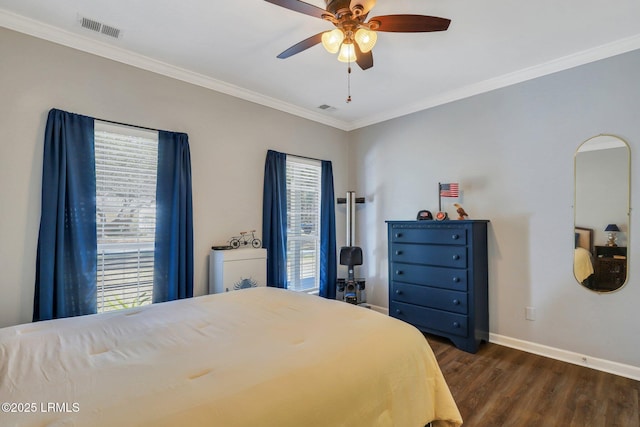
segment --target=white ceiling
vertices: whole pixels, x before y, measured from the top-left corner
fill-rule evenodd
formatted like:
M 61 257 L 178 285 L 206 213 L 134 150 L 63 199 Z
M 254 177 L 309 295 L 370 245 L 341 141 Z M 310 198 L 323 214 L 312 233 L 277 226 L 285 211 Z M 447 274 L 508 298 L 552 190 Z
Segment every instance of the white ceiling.
M 640 0 L 496 0 L 474 1 L 452 0 L 379 0 L 369 16 L 393 14 L 418 14 L 438 16 L 451 19 L 449 31 L 434 33 L 380 33 L 374 51 L 374 67 L 364 72 L 354 65 L 351 77 L 352 103 L 347 103 L 347 65 L 339 62 L 319 45 L 284 60 L 275 58 L 279 53 L 303 39 L 333 27 L 328 22 L 288 10 L 261 0 L 0 0 L 0 25 L 9 28 L 210 88 L 346 130 L 354 129 L 444 103 L 632 50 L 640 49 Z M 79 17 L 86 17 L 120 29 L 122 37 L 115 39 L 81 28 Z M 322 103 L 334 107 L 333 112 L 317 109 Z M 324 0 L 307 0 L 311 4 L 324 8 Z

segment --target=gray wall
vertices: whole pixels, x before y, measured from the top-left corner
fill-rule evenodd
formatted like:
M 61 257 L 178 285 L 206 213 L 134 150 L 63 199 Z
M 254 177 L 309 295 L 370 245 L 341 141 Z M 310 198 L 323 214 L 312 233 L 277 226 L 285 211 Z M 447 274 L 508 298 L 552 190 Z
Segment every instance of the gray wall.
M 53 107 L 95 117 L 155 128 L 189 133 L 192 159 L 194 205 L 195 293 L 199 295 L 206 293 L 208 276 L 208 255 L 211 244 L 223 244 L 239 231 L 255 229 L 262 235 L 262 197 L 264 162 L 267 149 L 332 160 L 336 192 L 340 194 L 346 192 L 347 150 L 347 134 L 342 131 L 255 104 L 4 29 L 0 28 L 0 201 L 0 327 L 31 321 L 35 271 L 35 259 L 40 213 L 43 135 L 48 110 Z M 337 218 L 338 238 L 344 240 L 344 213 Z
M 365 254 L 369 295 L 377 305 L 386 301 L 388 273 L 385 220 L 413 219 L 419 209 L 438 210 L 437 182 L 460 182 L 462 191 L 460 202 L 472 218 L 489 219 L 490 331 L 494 337 L 506 337 L 640 367 L 640 311 L 636 308 L 640 297 L 639 265 L 633 257 L 640 247 L 640 238 L 632 234 L 630 240 L 631 265 L 628 284 L 617 293 L 601 295 L 588 291 L 575 281 L 572 270 L 573 240 L 574 152 L 584 140 L 601 133 L 616 134 L 630 143 L 633 165 L 638 165 L 640 148 L 640 128 L 637 121 L 640 108 L 640 52 L 633 52 L 364 128 L 353 132 L 350 147 L 358 193 L 371 201 L 361 212 L 358 235 Z M 632 204 L 640 195 L 638 175 L 632 177 Z M 525 320 L 525 307 L 536 307 L 537 321 Z M 450 216 L 456 212 L 450 205 L 456 199 L 443 199 Z
M 193 162 L 196 253 L 196 294 L 205 293 L 207 277 L 206 264 L 209 245 L 223 242 L 235 232 L 261 226 L 263 156 L 269 148 L 333 161 L 337 196 L 352 188 L 368 202 L 357 207 L 357 241 L 365 248 L 365 263 L 360 272 L 366 279 L 370 302 L 387 306 L 387 259 L 385 219 L 413 219 L 419 209 L 438 210 L 437 182 L 460 182 L 463 191 L 460 201 L 473 218 L 491 219 L 489 240 L 490 262 L 490 319 L 492 335 L 512 338 L 640 367 L 640 311 L 636 309 L 640 287 L 632 254 L 638 250 L 640 239 L 630 238 L 631 267 L 629 283 L 620 291 L 603 297 L 578 286 L 573 276 L 573 155 L 581 142 L 598 133 L 618 134 L 630 143 L 634 166 L 638 161 L 640 129 L 636 124 L 640 101 L 640 53 L 631 53 L 442 106 L 347 133 L 254 104 L 0 28 L 0 130 L 0 200 L 0 327 L 31 321 L 35 252 L 39 220 L 43 133 L 47 111 L 53 107 L 101 118 L 189 133 Z M 338 208 L 338 244 L 344 241 L 344 211 Z M 524 315 L 527 305 L 537 308 L 537 321 L 526 321 Z M 632 175 L 632 200 L 637 198 L 640 186 Z M 452 199 L 445 199 L 445 209 L 453 216 Z

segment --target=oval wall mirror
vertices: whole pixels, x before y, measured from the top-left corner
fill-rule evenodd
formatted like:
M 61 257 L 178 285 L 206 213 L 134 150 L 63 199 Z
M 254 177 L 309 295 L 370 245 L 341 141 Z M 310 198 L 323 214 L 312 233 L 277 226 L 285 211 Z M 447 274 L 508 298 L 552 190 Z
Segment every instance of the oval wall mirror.
M 584 141 L 578 148 L 575 155 L 574 246 L 574 274 L 578 282 L 588 289 L 598 292 L 611 292 L 620 289 L 627 282 L 628 260 L 630 195 L 630 148 L 626 141 L 614 135 L 602 134 Z

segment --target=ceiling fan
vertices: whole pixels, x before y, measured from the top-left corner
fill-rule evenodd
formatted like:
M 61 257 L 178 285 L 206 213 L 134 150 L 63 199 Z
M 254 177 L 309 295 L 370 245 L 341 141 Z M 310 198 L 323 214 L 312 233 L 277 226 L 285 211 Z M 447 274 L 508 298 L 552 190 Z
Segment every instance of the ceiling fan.
M 321 42 L 327 51 L 334 54 L 339 52 L 338 60 L 344 62 L 356 62 L 362 70 L 367 70 L 373 66 L 373 56 L 371 51 L 377 40 L 377 32 L 427 32 L 444 31 L 448 29 L 450 23 L 449 19 L 431 16 L 405 14 L 377 16 L 371 18 L 367 21 L 368 14 L 376 4 L 376 0 L 325 0 L 326 10 L 298 0 L 264 0 L 270 3 L 301 13 L 329 21 L 337 28 L 333 30 L 323 32 L 310 37 L 292 46 L 281 53 L 276 57 L 283 59 L 301 52 Z

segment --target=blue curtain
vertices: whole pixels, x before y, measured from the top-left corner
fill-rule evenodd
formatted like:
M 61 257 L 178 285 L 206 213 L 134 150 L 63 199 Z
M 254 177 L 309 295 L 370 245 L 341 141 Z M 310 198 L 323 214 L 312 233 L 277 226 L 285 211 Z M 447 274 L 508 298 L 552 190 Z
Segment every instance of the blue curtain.
M 96 286 L 97 241 L 96 230 L 96 198 L 94 140 L 94 122 L 92 118 L 52 109 L 49 113 L 45 131 L 42 186 L 41 218 L 37 252 L 33 320 L 37 321 L 95 313 L 97 309 Z
M 319 292 L 320 296 L 331 299 L 335 299 L 336 295 L 337 266 L 336 247 L 335 206 L 332 164 L 330 161 L 322 161 L 321 174 L 321 209 L 320 228 L 321 232 L 320 241 L 320 287 Z
M 159 136 L 158 154 L 156 228 L 155 243 L 153 303 L 193 297 L 193 226 L 191 170 L 188 134 L 160 131 Z
M 267 286 L 282 288 L 287 288 L 287 278 L 286 257 L 287 239 L 286 228 L 287 224 L 286 191 L 286 154 L 269 150 L 266 157 L 264 178 L 263 201 L 263 247 L 267 249 Z

